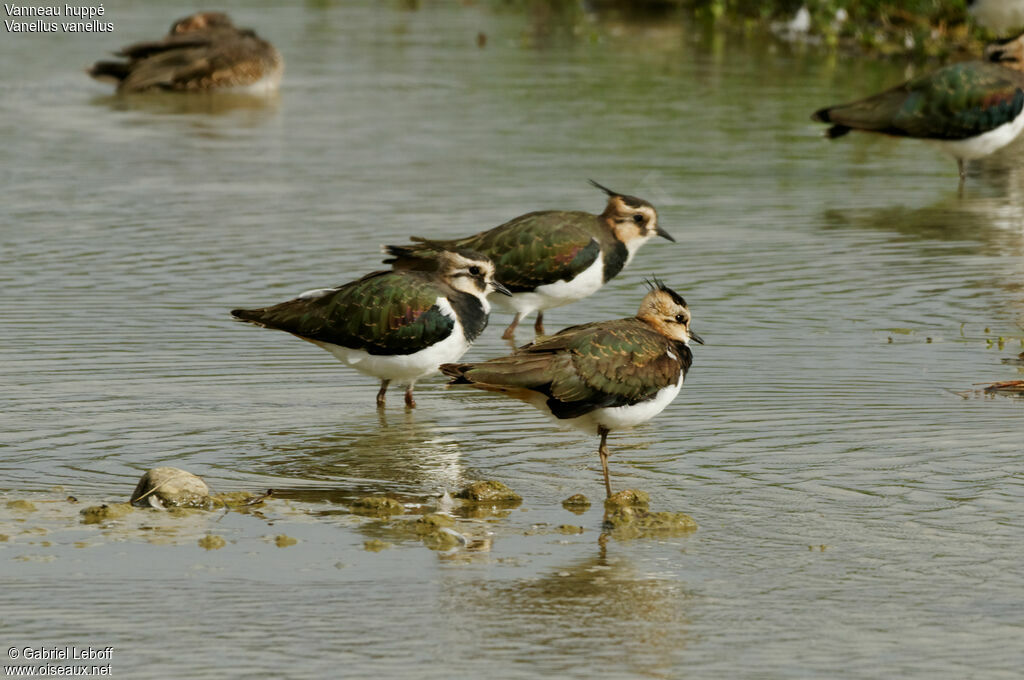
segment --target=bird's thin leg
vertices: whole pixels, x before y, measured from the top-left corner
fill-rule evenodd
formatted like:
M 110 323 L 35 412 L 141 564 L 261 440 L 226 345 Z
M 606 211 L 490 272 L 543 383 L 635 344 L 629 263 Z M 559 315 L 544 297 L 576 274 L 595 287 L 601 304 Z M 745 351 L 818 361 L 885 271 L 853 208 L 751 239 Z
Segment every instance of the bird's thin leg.
M 599 455 L 601 460 L 607 496 L 609 499 L 612 495 L 608 467 L 608 460 L 609 454 L 606 442 L 610 430 L 602 426 L 598 426 L 598 433 L 601 437 L 599 449 Z
M 508 340 L 514 339 L 516 329 L 518 325 L 522 315 L 517 312 L 511 324 L 507 327 L 502 336 L 503 339 Z
M 543 310 L 537 312 L 536 320 L 534 325 L 535 335 L 544 335 L 543 316 Z
M 960 181 L 963 182 L 966 177 L 966 169 L 964 160 L 961 158 L 957 158 L 958 169 Z
M 386 392 L 390 382 L 390 380 L 384 379 L 381 382 L 381 387 L 377 394 L 376 399 L 376 404 L 378 408 L 384 408 L 385 404 L 385 398 Z
M 413 385 L 414 384 L 410 383 L 407 388 L 405 392 L 405 403 L 407 408 L 416 408 L 416 403 L 413 396 Z

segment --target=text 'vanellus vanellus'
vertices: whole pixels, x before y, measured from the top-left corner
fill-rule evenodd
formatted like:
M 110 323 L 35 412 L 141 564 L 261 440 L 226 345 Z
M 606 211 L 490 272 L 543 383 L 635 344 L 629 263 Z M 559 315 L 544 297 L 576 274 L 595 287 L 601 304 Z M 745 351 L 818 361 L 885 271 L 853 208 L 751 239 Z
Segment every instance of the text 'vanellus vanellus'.
M 684 378 L 693 360 L 689 341 L 704 342 L 690 330 L 691 316 L 684 298 L 655 278 L 635 317 L 569 327 L 552 336 L 524 346 L 507 356 L 479 363 L 445 364 L 440 367 L 443 373 L 452 378 L 451 384 L 469 384 L 476 388 L 503 393 L 522 400 L 561 421 L 601 437 L 599 451 L 607 494 L 611 496 L 607 459 L 609 455 L 606 440 L 610 431 L 636 426 L 652 418 L 665 409 L 681 390 Z
M 200 12 L 174 22 L 167 36 L 157 40 L 136 43 L 122 48 L 115 56 L 124 57 L 126 61 L 98 61 L 87 71 L 94 79 L 116 83 L 118 92 L 127 93 L 150 91 L 202 91 L 225 90 L 257 94 L 271 93 L 277 89 L 283 73 L 283 60 L 279 52 L 268 42 L 262 39 L 252 30 L 235 27 L 230 18 L 222 12 Z
M 413 388 L 417 380 L 437 370 L 440 364 L 458 360 L 487 325 L 490 308 L 487 298 L 492 289 L 507 295 L 507 290 L 494 279 L 494 265 L 487 257 L 467 250 L 438 252 L 436 271 L 378 271 L 339 287 L 311 290 L 292 300 L 261 309 L 237 309 L 230 312 L 238 319 L 268 328 L 286 331 L 325 349 L 345 364 L 381 380 L 376 405 L 383 408 L 387 386 L 393 381 L 407 385 L 405 404 L 414 408 Z
M 972 61 L 954 64 L 915 78 L 879 94 L 851 103 L 821 109 L 813 114 L 812 119 L 832 125 L 825 134 L 830 138 L 841 137 L 853 129 L 926 140 L 934 143 L 956 158 L 961 180 L 965 177 L 964 161 L 982 158 L 1010 143 L 1024 128 L 1024 35 L 986 46 L 984 61 Z
M 402 246 L 385 246 L 385 252 L 393 257 L 383 261 L 397 269 L 423 267 L 423 258 L 443 248 L 469 248 L 489 256 L 496 264 L 496 278 L 509 288 L 513 295 L 495 302 L 516 315 L 502 337 L 512 339 L 518 323 L 537 310 L 535 333 L 543 334 L 543 311 L 585 298 L 594 293 L 629 264 L 639 248 L 655 235 L 674 241 L 659 225 L 656 209 L 646 200 L 616 192 L 591 181 L 593 185 L 608 194 L 606 209 L 599 215 L 578 211 L 541 211 L 524 214 L 488 231 L 460 239 L 440 240 L 413 238 L 414 244 Z

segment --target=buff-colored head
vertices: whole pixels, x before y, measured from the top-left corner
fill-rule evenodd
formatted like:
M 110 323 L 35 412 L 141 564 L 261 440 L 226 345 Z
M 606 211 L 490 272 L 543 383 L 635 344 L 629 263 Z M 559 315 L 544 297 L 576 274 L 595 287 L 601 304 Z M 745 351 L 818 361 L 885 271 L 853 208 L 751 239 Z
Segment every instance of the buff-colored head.
M 170 34 L 174 35 L 207 30 L 224 29 L 230 29 L 235 27 L 227 14 L 220 12 L 200 12 L 178 20 L 172 26 L 170 30 Z
M 480 298 L 485 298 L 492 290 L 507 295 L 512 295 L 505 286 L 495 280 L 495 266 L 488 256 L 467 249 L 441 251 L 438 255 L 437 273 L 440 278 L 453 288 Z
M 1024 34 L 1010 39 L 994 42 L 986 46 L 984 55 L 986 60 L 1019 71 L 1024 71 Z
M 608 202 L 601 216 L 606 220 L 616 239 L 624 244 L 632 253 L 641 245 L 656 235 L 671 241 L 676 240 L 658 225 L 658 215 L 654 207 L 647 201 L 633 196 L 621 194 L 590 180 L 593 185 L 608 194 Z
M 667 338 L 689 345 L 690 339 L 702 345 L 704 340 L 690 330 L 691 314 L 684 299 L 660 280 L 656 278 L 647 282 L 650 290 L 641 303 L 637 317 L 650 325 Z

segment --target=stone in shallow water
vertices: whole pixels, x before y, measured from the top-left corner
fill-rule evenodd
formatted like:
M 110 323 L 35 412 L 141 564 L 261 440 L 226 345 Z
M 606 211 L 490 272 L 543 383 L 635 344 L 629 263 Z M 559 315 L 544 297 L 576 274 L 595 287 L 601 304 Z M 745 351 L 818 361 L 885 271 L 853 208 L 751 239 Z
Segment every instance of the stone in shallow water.
M 364 542 L 364 550 L 368 551 L 377 552 L 390 548 L 393 544 L 377 539 L 372 539 Z
M 142 476 L 131 497 L 131 505 L 159 508 L 180 507 L 208 507 L 210 503 L 210 494 L 208 486 L 201 478 L 184 470 L 172 467 L 158 467 L 149 470 Z
M 664 512 L 650 512 L 644 507 L 627 507 L 608 510 L 605 517 L 606 527 L 613 538 L 620 540 L 640 538 L 658 538 L 683 536 L 696 531 L 698 525 L 692 517 L 684 513 Z
M 422 535 L 421 539 L 425 547 L 432 550 L 445 551 L 456 548 L 464 542 L 455 531 L 447 528 L 442 528 L 435 531 Z
M 454 497 L 475 502 L 494 502 L 512 504 L 522 503 L 522 498 L 503 483 L 496 481 L 479 481 L 471 484 L 457 493 Z
M 455 520 L 451 517 L 443 514 L 431 513 L 422 516 L 413 523 L 415 532 L 421 535 L 435 533 L 444 528 L 449 528 L 455 526 Z
M 353 500 L 348 507 L 352 513 L 366 516 L 381 517 L 404 513 L 405 509 L 402 503 L 394 499 L 383 496 L 367 496 Z
M 118 519 L 130 514 L 133 510 L 131 504 L 127 503 L 115 503 L 88 507 L 79 512 L 83 517 L 82 522 L 86 524 L 96 524 L 111 520 Z
M 646 508 L 649 506 L 650 498 L 649 494 L 643 491 L 631 489 L 627 489 L 614 494 L 605 500 L 605 509 L 610 510 L 627 507 L 638 508 Z
M 584 494 L 575 494 L 562 501 L 562 507 L 576 514 L 583 514 L 592 504 Z

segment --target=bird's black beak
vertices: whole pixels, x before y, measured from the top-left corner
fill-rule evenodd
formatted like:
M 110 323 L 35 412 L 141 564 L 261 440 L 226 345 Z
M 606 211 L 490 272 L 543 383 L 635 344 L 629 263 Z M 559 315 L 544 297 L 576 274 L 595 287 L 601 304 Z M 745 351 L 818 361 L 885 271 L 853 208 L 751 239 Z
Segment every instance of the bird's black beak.
M 692 331 L 688 331 L 689 338 L 699 344 L 705 344 L 703 339 L 698 335 Z
M 672 242 L 676 242 L 676 240 L 667 232 L 659 226 L 656 229 L 656 234 Z
M 501 283 L 493 279 L 489 284 L 494 291 L 502 294 L 508 296 L 512 296 L 511 291 Z

